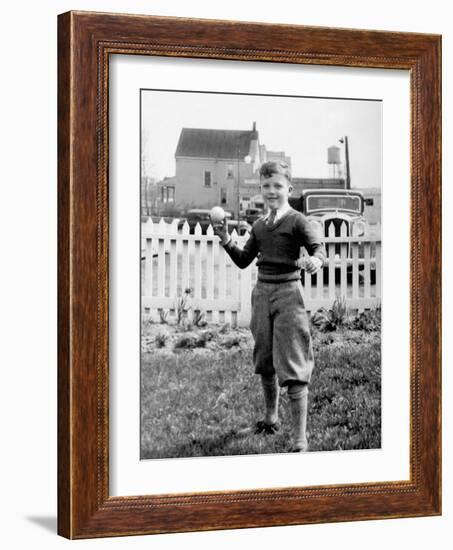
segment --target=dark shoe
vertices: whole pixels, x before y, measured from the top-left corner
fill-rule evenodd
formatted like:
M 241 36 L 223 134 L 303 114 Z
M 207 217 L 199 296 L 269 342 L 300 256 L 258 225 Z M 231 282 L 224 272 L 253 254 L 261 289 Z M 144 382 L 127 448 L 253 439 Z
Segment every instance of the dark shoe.
M 248 436 L 256 434 L 271 435 L 276 434 L 280 429 L 281 423 L 278 421 L 273 424 L 269 425 L 263 421 L 258 421 L 256 424 L 239 430 L 236 433 L 237 436 L 242 437 Z
M 279 431 L 281 427 L 281 423 L 278 421 L 272 424 L 268 424 L 263 421 L 259 421 L 256 423 L 255 430 L 255 434 L 273 435 L 275 434 Z

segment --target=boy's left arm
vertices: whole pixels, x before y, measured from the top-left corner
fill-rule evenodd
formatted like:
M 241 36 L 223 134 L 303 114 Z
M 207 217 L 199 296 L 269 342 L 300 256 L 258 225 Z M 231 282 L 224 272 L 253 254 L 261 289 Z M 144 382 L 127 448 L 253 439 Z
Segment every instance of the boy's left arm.
M 324 265 L 327 257 L 325 248 L 311 226 L 307 219 L 302 215 L 297 217 L 296 228 L 296 234 L 301 245 L 305 247 L 309 255 L 317 258 L 321 261 L 321 265 Z

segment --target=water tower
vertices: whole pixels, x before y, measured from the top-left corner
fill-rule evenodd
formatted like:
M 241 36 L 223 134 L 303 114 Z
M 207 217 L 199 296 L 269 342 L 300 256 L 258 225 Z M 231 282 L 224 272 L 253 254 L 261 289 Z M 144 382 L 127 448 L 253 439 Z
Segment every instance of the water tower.
M 340 147 L 336 146 L 330 146 L 328 149 L 328 154 L 329 174 L 331 178 L 335 179 L 340 177 L 340 166 L 341 162 L 340 155 Z

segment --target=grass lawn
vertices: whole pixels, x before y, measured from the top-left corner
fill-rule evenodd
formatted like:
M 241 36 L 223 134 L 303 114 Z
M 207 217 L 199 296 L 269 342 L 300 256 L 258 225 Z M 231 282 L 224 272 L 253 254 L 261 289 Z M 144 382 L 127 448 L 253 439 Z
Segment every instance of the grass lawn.
M 276 436 L 244 435 L 238 433 L 263 417 L 262 391 L 259 377 L 253 373 L 252 358 L 252 340 L 249 330 L 213 327 L 187 331 L 180 327 L 166 324 L 148 324 L 143 327 L 142 342 L 141 403 L 141 458 L 159 458 L 272 453 L 288 452 L 290 445 L 291 418 L 288 398 L 284 390 L 281 395 L 279 411 L 283 429 Z M 350 330 L 343 329 L 328 333 L 314 330 L 313 338 L 316 364 L 309 390 L 309 412 L 307 429 L 311 451 L 379 448 L 381 441 L 381 349 L 380 331 Z

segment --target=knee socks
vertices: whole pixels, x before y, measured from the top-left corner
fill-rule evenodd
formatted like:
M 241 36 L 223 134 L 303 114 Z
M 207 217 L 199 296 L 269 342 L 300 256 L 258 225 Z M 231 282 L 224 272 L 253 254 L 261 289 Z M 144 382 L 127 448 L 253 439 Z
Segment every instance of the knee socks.
M 308 385 L 303 383 L 294 383 L 288 386 L 288 395 L 290 399 L 290 403 L 293 422 L 293 450 L 298 451 L 303 451 L 307 450 L 308 446 L 306 434 L 307 412 L 308 408 Z
M 265 412 L 264 422 L 270 425 L 274 424 L 278 419 L 279 385 L 275 373 L 273 376 L 261 376 L 261 378 L 264 396 Z

